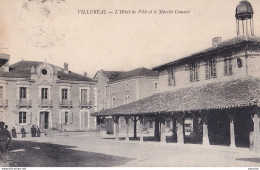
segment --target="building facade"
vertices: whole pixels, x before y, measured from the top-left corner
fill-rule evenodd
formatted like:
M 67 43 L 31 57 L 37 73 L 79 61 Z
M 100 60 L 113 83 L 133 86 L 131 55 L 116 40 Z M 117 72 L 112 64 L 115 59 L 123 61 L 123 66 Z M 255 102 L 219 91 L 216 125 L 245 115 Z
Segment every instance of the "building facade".
M 149 69 L 145 68 L 138 68 L 127 72 L 117 71 L 107 71 L 101 70 L 96 73 L 94 79 L 98 81 L 98 110 L 110 109 L 133 102 L 151 95 L 159 91 L 158 78 L 158 73 Z M 110 131 L 114 131 L 114 128 L 112 118 L 107 117 L 104 123 Z M 125 119 L 121 118 L 120 121 L 120 129 L 125 129 L 125 123 L 126 125 Z M 135 122 L 130 119 L 129 122 L 130 126 L 133 127 Z M 153 124 L 148 125 L 149 120 L 147 120 L 147 127 L 153 127 Z M 112 133 L 114 132 L 109 132 Z
M 0 90 L 1 104 L 0 119 L 6 123 L 10 128 L 15 127 L 19 133 L 22 126 L 25 128 L 27 133 L 29 133 L 31 126 L 37 126 L 41 129 L 46 131 L 51 130 L 71 131 L 80 130 L 84 131 L 95 128 L 95 119 L 89 115 L 92 112 L 97 111 L 97 83 L 96 81 L 85 76 L 74 73 L 68 70 L 68 64 L 64 62 L 64 69 L 45 62 L 25 61 L 21 61 L 9 66 L 8 60 L 1 68 L 0 73 Z
M 144 124 L 144 118 L 149 117 L 155 121 L 154 134 L 154 138 L 163 142 L 167 142 L 166 125 L 166 121 L 171 119 L 172 129 L 172 141 L 182 144 L 187 143 L 197 143 L 205 145 L 226 145 L 232 147 L 250 147 L 259 153 L 260 149 L 260 138 L 259 134 L 260 112 L 260 67 L 258 63 L 260 60 L 260 37 L 254 36 L 253 19 L 253 9 L 251 5 L 248 1 L 242 0 L 236 8 L 237 36 L 231 39 L 222 42 L 219 36 L 212 40 L 212 47 L 203 50 L 180 59 L 153 68 L 153 70 L 159 72 L 159 88 L 160 92 L 132 103 L 114 108 L 97 112 L 92 115 L 99 117 L 98 120 L 108 115 L 112 115 L 117 127 L 121 116 L 127 120 L 130 117 L 138 117 L 142 129 Z M 143 141 L 143 130 L 140 131 L 140 141 Z M 129 140 L 128 130 L 126 130 L 126 140 Z M 117 128 L 116 134 L 119 132 L 119 128 Z M 118 139 L 118 134 L 115 138 Z

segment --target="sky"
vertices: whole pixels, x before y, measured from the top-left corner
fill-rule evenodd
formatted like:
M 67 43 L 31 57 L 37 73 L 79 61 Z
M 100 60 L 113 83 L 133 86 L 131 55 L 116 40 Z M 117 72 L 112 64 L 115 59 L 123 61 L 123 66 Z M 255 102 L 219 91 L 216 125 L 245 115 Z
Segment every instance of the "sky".
M 0 0 L 0 52 L 10 54 L 10 64 L 22 60 L 44 61 L 62 67 L 64 62 L 69 63 L 69 70 L 82 74 L 87 71 L 89 77 L 93 77 L 97 71 L 101 69 L 105 70 L 126 71 L 141 67 L 151 68 L 186 56 L 212 46 L 212 38 L 221 36 L 223 41 L 236 36 L 236 30 L 235 9 L 240 0 L 158 0 L 133 0 L 129 1 L 121 0 L 14 0 L 10 1 L 6 0 Z M 254 21 L 255 35 L 260 36 L 260 0 L 249 0 L 253 7 L 254 11 Z M 79 14 L 79 10 L 106 10 L 107 14 Z M 126 10 L 135 11 L 135 14 L 115 14 L 115 10 Z M 174 12 L 171 14 L 159 14 L 159 10 L 170 11 Z M 175 14 L 175 10 L 182 11 L 189 11 L 185 14 Z M 138 13 L 139 10 L 148 12 L 152 9 L 153 13 Z M 157 11 L 156 15 L 153 11 Z

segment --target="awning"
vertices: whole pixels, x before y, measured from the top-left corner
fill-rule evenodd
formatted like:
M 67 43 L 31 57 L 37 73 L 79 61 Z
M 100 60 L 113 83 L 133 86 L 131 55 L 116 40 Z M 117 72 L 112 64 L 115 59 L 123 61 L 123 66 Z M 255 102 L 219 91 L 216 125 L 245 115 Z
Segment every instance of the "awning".
M 151 114 L 153 113 L 166 112 L 175 112 L 194 111 L 216 109 L 232 108 L 239 107 L 252 106 L 257 105 L 258 101 L 260 102 L 260 79 L 256 78 L 249 77 L 247 78 L 239 79 L 231 81 L 217 82 L 204 85 L 200 86 L 184 88 L 158 93 L 153 95 L 134 102 L 111 109 L 108 109 L 97 112 L 90 114 L 93 116 L 100 116 L 123 115 Z

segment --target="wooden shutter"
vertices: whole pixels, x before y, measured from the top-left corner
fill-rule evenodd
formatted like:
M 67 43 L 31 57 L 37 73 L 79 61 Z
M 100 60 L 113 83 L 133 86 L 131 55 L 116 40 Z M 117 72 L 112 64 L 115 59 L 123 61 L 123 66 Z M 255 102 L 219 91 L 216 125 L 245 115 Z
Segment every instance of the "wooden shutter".
M 206 79 L 209 79 L 209 62 L 208 61 L 206 62 L 205 71 Z
M 168 86 L 171 86 L 171 72 L 169 68 L 168 71 Z
M 64 124 L 65 122 L 65 112 L 63 110 L 61 113 L 61 123 Z
M 32 125 L 32 113 L 30 112 L 25 112 L 26 114 L 26 123 L 30 125 L 31 123 Z
M 216 68 L 216 60 L 213 60 L 212 64 L 213 70 L 213 75 L 211 76 L 216 77 L 217 77 Z
M 67 121 L 71 124 L 73 124 L 73 112 L 69 112 L 69 121 Z
M 18 125 L 19 123 L 19 113 L 18 112 L 13 110 L 14 117 L 15 123 L 15 125 Z
M 195 80 L 198 80 L 198 63 L 195 63 L 194 67 L 195 71 L 194 69 L 195 73 L 194 72 L 195 75 Z
M 224 60 L 224 74 L 227 75 L 228 73 L 227 59 L 226 57 Z
M 193 68 L 191 64 L 190 67 L 190 81 L 193 81 Z
M 229 75 L 233 74 L 232 73 L 232 59 L 230 57 L 229 62 L 229 69 L 228 72 L 229 70 Z

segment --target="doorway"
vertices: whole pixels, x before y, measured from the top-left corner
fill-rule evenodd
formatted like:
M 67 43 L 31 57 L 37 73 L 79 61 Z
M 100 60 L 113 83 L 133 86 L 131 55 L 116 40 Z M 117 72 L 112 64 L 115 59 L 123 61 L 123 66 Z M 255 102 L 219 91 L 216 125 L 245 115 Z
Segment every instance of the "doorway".
M 40 113 L 40 129 L 48 129 L 49 127 L 49 112 L 45 111 L 41 112 Z

